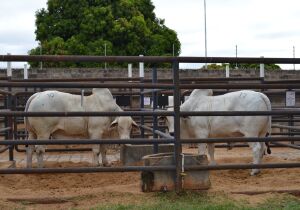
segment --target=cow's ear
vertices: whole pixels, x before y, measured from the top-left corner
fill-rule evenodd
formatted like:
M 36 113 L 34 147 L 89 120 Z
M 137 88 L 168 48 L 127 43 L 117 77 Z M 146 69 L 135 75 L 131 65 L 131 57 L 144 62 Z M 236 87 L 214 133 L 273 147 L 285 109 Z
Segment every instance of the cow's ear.
M 109 128 L 112 129 L 117 128 L 118 124 L 118 119 L 117 118 L 111 123 Z
M 136 122 L 134 121 L 132 121 L 132 127 L 134 132 L 136 132 L 140 133 L 140 128 Z
M 162 116 L 158 117 L 158 120 L 161 120 L 165 122 L 167 119 L 167 117 L 165 116 Z

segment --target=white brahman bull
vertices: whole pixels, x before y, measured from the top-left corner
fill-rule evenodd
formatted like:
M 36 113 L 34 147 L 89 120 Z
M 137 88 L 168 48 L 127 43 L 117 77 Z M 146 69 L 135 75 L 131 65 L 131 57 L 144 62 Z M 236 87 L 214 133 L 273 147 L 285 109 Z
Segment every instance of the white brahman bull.
M 138 128 L 138 125 L 133 121 L 131 117 L 95 117 L 85 116 L 83 117 L 26 117 L 25 120 L 26 128 L 29 134 L 28 139 L 39 139 L 48 140 L 50 136 L 54 139 L 70 139 L 74 138 L 103 139 L 105 134 L 111 129 L 116 128 L 120 139 L 129 139 L 132 128 Z M 32 112 L 70 112 L 87 111 L 114 112 L 123 111 L 115 102 L 111 93 L 108 89 L 104 89 L 94 88 L 91 95 L 82 97 L 81 96 L 57 91 L 47 91 L 36 93 L 27 100 L 25 111 Z M 99 166 L 99 156 L 101 152 L 102 164 L 107 167 L 108 163 L 106 156 L 106 152 L 105 145 L 93 145 L 93 165 Z M 45 152 L 45 145 L 36 145 L 35 150 L 37 155 L 38 167 L 43 167 L 43 155 Z M 34 150 L 34 146 L 27 146 L 27 167 L 32 167 L 32 155 Z
M 204 116 L 188 116 L 190 117 L 181 118 L 181 138 L 201 138 L 234 137 L 264 137 L 271 133 L 271 116 Z M 213 96 L 213 90 L 208 90 L 194 89 L 190 96 L 180 107 L 180 111 L 271 111 L 271 104 L 267 96 L 259 92 L 245 90 L 233 92 L 218 96 Z M 252 149 L 253 155 L 253 164 L 260 164 L 265 151 L 265 143 L 261 142 L 250 142 L 249 145 Z M 208 148 L 211 164 L 215 164 L 214 153 L 214 144 L 209 142 Z M 174 117 L 168 116 L 166 122 L 170 133 L 174 133 Z M 204 154 L 206 144 L 198 144 L 199 154 Z M 253 169 L 250 175 L 255 175 L 261 171 L 258 169 Z M 269 147 L 267 152 L 270 153 Z M 169 110 L 173 110 L 173 108 L 169 108 Z

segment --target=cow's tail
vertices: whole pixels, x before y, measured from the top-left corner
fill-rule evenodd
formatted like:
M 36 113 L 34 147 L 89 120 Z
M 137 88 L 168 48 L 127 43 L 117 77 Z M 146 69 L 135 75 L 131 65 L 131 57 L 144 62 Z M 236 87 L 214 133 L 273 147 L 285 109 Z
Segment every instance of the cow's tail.
M 267 111 L 271 111 L 272 110 L 271 105 L 271 103 L 269 99 L 265 94 L 261 93 L 262 98 L 264 101 L 267 107 Z M 272 118 L 271 114 L 270 116 L 269 114 L 268 121 L 268 125 L 266 135 L 266 137 L 271 136 L 272 119 Z M 265 143 L 267 147 L 267 153 L 270 154 L 271 154 L 270 143 L 268 142 Z
M 33 131 L 34 130 L 30 125 L 29 120 L 28 122 L 28 117 L 25 116 L 24 118 L 25 130 L 26 134 L 29 130 Z M 33 94 L 27 101 L 25 107 L 25 112 L 28 112 L 29 107 L 31 102 L 40 92 Z

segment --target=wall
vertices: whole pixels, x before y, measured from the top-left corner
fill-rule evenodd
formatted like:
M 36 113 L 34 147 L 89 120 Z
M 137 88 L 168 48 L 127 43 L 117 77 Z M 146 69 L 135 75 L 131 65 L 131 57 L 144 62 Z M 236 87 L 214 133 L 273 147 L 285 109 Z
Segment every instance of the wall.
M 53 68 L 46 69 L 29 69 L 28 72 L 29 78 L 69 78 L 73 78 L 106 77 L 128 77 L 127 69 L 110 69 L 108 70 L 92 68 L 88 69 L 74 68 L 59 69 Z M 225 77 L 225 70 L 180 70 L 180 77 Z M 274 80 L 281 79 L 300 79 L 300 71 L 287 71 L 282 70 L 278 71 L 265 71 L 265 78 Z M 232 77 L 259 77 L 259 70 L 231 70 L 230 75 Z M 172 73 L 171 69 L 158 69 L 158 78 L 172 78 Z M 13 78 L 23 78 L 23 69 L 13 69 Z M 145 78 L 151 78 L 152 70 L 147 68 L 145 71 Z M 6 76 L 6 70 L 2 69 L 0 72 L 0 77 Z M 138 69 L 133 69 L 133 77 L 138 77 Z

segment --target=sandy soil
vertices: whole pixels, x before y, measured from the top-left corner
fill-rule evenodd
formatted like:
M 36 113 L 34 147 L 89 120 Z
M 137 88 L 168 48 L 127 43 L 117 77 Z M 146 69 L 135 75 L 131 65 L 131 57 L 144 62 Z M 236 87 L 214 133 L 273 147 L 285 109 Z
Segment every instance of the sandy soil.
M 142 193 L 140 189 L 140 173 L 134 172 L 128 173 L 105 173 L 83 174 L 67 174 L 23 175 L 0 175 L 0 209 L 13 209 L 17 208 L 30 209 L 68 209 L 72 208 L 87 209 L 105 203 L 140 203 L 146 200 L 149 201 L 155 197 L 155 193 Z M 256 203 L 261 202 L 275 194 L 270 193 L 250 196 L 246 195 L 235 194 L 235 192 L 250 191 L 300 190 L 300 169 L 277 169 L 273 170 L 265 169 L 262 173 L 254 177 L 249 175 L 250 170 L 242 170 L 212 171 L 211 176 L 212 188 L 207 192 L 212 193 L 224 193 L 233 198 L 238 200 L 242 199 L 252 203 Z M 216 154 L 217 163 L 250 163 L 252 158 L 249 148 L 234 148 L 233 150 L 217 149 Z M 300 151 L 289 149 L 275 148 L 272 155 L 267 156 L 263 159 L 265 163 L 278 162 L 300 162 Z M 89 166 L 89 163 L 80 163 L 64 162 L 60 163 L 48 162 L 46 167 L 78 167 Z M 186 152 L 193 152 L 196 150 L 187 149 Z M 113 165 L 120 165 L 116 161 Z

